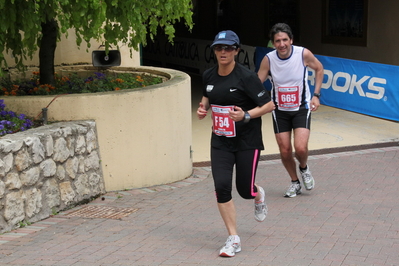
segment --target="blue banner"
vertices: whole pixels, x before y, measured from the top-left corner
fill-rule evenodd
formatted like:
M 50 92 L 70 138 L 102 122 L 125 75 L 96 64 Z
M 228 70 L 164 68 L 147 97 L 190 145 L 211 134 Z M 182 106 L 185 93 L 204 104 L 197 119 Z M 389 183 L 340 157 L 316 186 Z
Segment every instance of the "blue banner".
M 320 100 L 322 104 L 342 109 L 382 118 L 395 121 L 399 121 L 399 66 L 388 65 L 361 61 L 323 56 L 315 55 L 323 65 L 324 69 L 324 77 L 321 92 L 322 96 Z M 256 47 L 256 54 L 255 59 L 256 69 L 258 69 L 261 61 L 266 53 L 266 48 Z M 309 84 L 313 92 L 314 89 L 314 71 L 309 68 Z

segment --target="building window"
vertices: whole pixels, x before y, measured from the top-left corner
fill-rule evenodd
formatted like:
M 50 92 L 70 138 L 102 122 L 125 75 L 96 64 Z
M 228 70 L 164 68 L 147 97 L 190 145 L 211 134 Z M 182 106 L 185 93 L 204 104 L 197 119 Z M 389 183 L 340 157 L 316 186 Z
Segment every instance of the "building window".
M 323 14 L 322 37 L 322 43 L 326 43 L 361 46 L 367 46 L 367 30 L 368 0 L 354 0 L 350 1 L 346 0 L 323 0 Z

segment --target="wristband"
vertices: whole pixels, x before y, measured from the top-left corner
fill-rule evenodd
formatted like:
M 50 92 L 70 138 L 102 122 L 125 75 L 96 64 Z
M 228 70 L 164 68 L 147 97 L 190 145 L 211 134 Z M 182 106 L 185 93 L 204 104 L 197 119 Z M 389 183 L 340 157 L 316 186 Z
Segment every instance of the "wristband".
M 244 123 L 248 123 L 249 122 L 251 118 L 249 113 L 246 111 L 244 113 L 244 117 L 243 121 Z

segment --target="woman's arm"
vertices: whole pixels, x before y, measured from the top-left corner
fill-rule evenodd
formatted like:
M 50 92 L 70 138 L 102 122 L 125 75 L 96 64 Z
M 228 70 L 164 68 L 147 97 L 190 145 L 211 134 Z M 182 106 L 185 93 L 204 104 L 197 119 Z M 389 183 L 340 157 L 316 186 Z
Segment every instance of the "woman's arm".
M 207 111 L 209 108 L 209 99 L 207 97 L 203 96 L 201 101 L 197 110 L 197 115 L 200 120 L 201 120 L 206 117 L 207 113 Z
M 247 111 L 251 118 L 251 119 L 259 117 L 274 110 L 275 106 L 273 102 L 269 100 L 269 102 L 260 107 L 256 107 L 248 111 Z M 241 107 L 236 106 L 234 111 L 229 111 L 231 119 L 237 122 L 243 120 L 245 115 L 245 111 L 243 111 Z

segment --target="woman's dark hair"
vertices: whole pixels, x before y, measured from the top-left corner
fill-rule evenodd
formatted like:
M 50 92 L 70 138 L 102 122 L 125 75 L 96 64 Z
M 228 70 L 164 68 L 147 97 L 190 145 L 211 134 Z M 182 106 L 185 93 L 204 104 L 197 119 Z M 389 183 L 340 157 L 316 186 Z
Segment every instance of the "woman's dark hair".
M 282 32 L 286 33 L 290 39 L 293 39 L 293 34 L 291 29 L 290 26 L 284 23 L 277 23 L 271 28 L 269 36 L 271 41 L 273 42 L 274 41 L 274 37 L 276 33 Z

